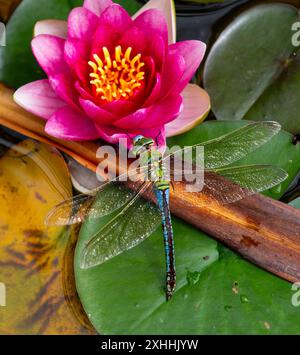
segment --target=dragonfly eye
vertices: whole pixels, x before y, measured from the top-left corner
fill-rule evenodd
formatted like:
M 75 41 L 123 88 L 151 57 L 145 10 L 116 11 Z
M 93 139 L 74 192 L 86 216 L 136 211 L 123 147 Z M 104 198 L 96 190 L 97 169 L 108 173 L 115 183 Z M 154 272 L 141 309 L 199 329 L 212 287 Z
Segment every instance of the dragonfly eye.
M 144 137 L 141 135 L 136 136 L 133 140 L 133 144 L 135 145 L 138 145 L 143 139 Z

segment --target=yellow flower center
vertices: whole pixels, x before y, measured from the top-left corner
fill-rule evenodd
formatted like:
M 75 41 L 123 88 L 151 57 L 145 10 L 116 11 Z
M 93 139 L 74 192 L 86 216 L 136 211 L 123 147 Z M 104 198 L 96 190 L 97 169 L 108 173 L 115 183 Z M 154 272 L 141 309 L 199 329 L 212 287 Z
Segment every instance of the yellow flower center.
M 116 46 L 113 58 L 106 47 L 102 47 L 103 55 L 103 60 L 96 54 L 93 55 L 94 61 L 89 61 L 88 64 L 94 70 L 90 73 L 90 77 L 94 80 L 90 81 L 94 88 L 97 96 L 101 94 L 101 99 L 110 102 L 117 100 L 124 99 L 126 100 L 133 96 L 137 89 L 141 87 L 145 77 L 145 73 L 142 69 L 146 63 L 141 62 L 141 54 L 138 54 L 131 59 L 132 49 L 131 47 L 126 49 L 125 53 L 122 52 L 121 46 Z

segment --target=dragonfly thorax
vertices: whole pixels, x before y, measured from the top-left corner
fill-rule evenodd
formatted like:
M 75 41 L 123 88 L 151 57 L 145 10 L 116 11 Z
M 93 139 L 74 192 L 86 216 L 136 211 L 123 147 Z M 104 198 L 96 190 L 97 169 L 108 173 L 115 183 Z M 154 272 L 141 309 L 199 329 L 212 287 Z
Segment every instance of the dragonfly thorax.
M 133 149 L 132 147 L 131 152 L 134 156 L 138 156 L 145 152 L 150 150 L 150 149 L 154 144 L 154 140 L 150 138 L 147 138 L 141 135 L 137 135 L 133 140 Z

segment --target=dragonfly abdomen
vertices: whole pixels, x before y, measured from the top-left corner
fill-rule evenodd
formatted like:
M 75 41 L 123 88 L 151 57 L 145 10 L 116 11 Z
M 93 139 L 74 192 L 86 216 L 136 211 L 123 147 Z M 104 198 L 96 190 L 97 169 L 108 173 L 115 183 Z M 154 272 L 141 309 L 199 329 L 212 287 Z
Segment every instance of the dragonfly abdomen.
M 164 191 L 169 190 L 170 186 L 170 181 L 165 180 L 161 180 L 155 183 L 155 185 L 156 189 L 160 191 Z
M 157 200 L 161 213 L 164 239 L 164 243 L 166 262 L 166 294 L 167 300 L 170 300 L 175 290 L 176 286 L 176 279 L 175 256 L 175 252 L 173 232 L 170 209 L 169 205 L 170 195 L 169 182 L 167 187 L 165 183 L 159 186 L 158 185 L 155 191 Z

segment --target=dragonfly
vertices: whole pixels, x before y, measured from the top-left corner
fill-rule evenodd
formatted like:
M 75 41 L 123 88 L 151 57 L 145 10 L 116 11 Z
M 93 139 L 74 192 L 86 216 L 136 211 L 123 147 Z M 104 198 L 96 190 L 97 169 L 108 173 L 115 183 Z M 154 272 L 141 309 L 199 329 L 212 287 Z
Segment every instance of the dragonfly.
M 232 165 L 264 145 L 280 132 L 281 127 L 278 123 L 271 121 L 262 122 L 250 123 L 240 128 L 215 139 L 211 140 L 189 147 L 179 149 L 171 154 L 164 155 L 156 148 L 154 140 L 140 135 L 136 136 L 133 142 L 132 154 L 141 159 L 140 165 L 141 169 L 134 169 L 104 184 L 87 194 L 78 195 L 59 204 L 50 211 L 46 219 L 46 225 L 66 226 L 81 223 L 87 219 L 96 219 L 112 214 L 110 221 L 93 235 L 85 245 L 81 258 L 81 268 L 86 269 L 100 265 L 118 255 L 138 245 L 146 239 L 162 224 L 166 266 L 166 278 L 165 289 L 167 301 L 171 299 L 176 289 L 176 273 L 174 237 L 170 207 L 170 191 L 176 192 L 178 184 L 184 185 L 186 192 L 195 183 L 188 176 L 200 174 L 200 169 L 195 169 L 199 147 L 204 148 L 203 174 L 200 178 L 203 187 L 200 192 L 188 192 L 204 196 L 204 204 L 214 203 L 221 204 L 233 203 L 246 197 L 272 188 L 283 182 L 288 176 L 286 172 L 279 167 L 268 165 L 244 165 L 240 166 Z M 190 165 L 176 164 L 179 156 L 183 157 L 188 150 L 192 154 L 193 159 Z M 179 175 L 183 178 L 181 182 L 176 181 Z

